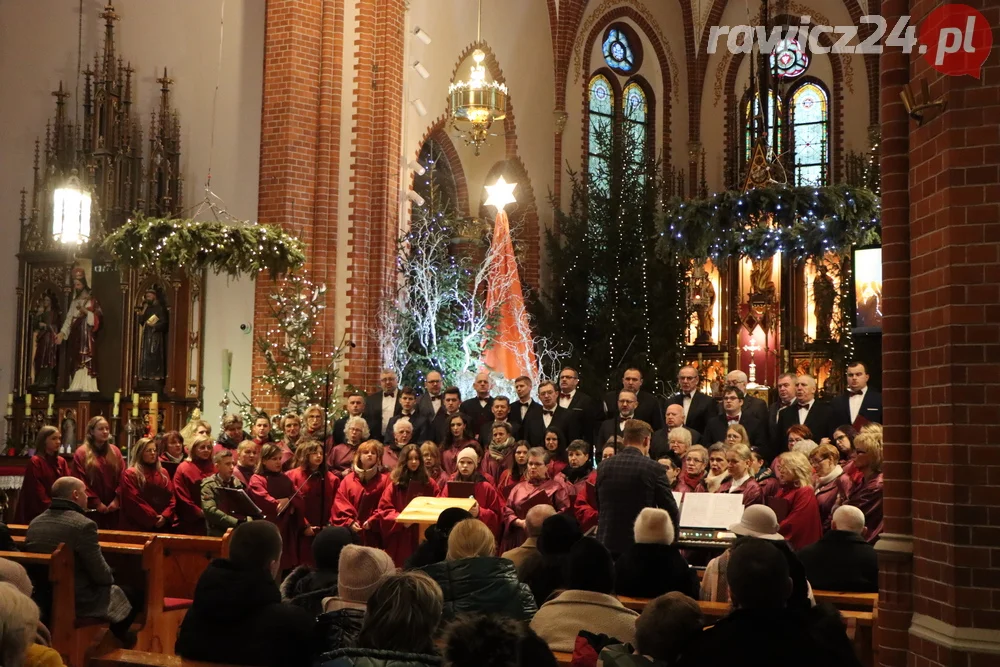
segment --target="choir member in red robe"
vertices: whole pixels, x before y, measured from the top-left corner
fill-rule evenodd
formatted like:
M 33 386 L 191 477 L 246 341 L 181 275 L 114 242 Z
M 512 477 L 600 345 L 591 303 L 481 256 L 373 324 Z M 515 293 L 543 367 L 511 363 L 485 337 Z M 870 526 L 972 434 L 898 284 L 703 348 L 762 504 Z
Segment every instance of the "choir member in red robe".
M 216 453 L 224 449 L 230 450 L 235 456 L 239 443 L 245 440 L 250 439 L 248 434 L 243 431 L 243 420 L 239 415 L 233 414 L 227 414 L 223 420 L 223 430 L 213 448 L 212 454 Z
M 709 459 L 709 466 L 704 480 L 707 492 L 714 493 L 719 491 L 723 483 L 729 478 L 727 457 L 726 459 L 727 446 L 724 443 L 718 442 L 708 447 Z
M 568 461 L 566 449 L 566 444 L 562 433 L 558 429 L 550 428 L 545 430 L 544 439 L 544 448 L 547 450 L 549 459 L 548 468 L 548 474 L 549 478 L 554 479 L 568 466 Z
M 400 453 L 405 446 L 412 443 L 413 433 L 413 426 L 409 421 L 399 420 L 393 424 L 393 442 L 386 442 L 384 447 L 382 463 L 383 468 L 387 470 L 393 470 L 396 466 Z
M 440 462 L 440 451 L 435 442 L 427 440 L 420 447 L 420 452 L 429 478 L 435 481 L 439 487 L 443 486 L 448 480 L 449 476 L 442 468 Z
M 363 417 L 357 416 L 349 418 L 345 424 L 345 442 L 336 444 L 329 452 L 327 462 L 329 469 L 335 473 L 344 476 L 350 472 L 355 460 L 358 447 L 370 438 L 370 427 Z
M 206 535 L 206 525 L 201 503 L 201 481 L 214 474 L 216 470 L 213 460 L 213 444 L 210 438 L 201 436 L 196 438 L 191 445 L 188 459 L 179 466 L 173 478 L 177 520 L 177 532 L 190 535 Z
M 511 491 L 515 486 L 526 478 L 527 472 L 527 468 L 528 452 L 530 448 L 527 442 L 523 441 L 518 441 L 515 446 L 514 450 L 514 454 L 510 463 L 506 469 L 501 473 L 500 477 L 497 481 L 497 488 L 502 498 L 506 500 L 509 496 Z
M 564 469 L 564 475 L 567 483 L 571 485 L 573 514 L 584 533 L 597 526 L 598 514 L 596 507 L 596 492 L 594 486 L 596 482 L 596 474 L 590 454 L 590 444 L 583 440 L 575 440 L 567 446 L 568 467 Z
M 156 441 L 152 438 L 142 438 L 134 446 L 131 453 L 130 467 L 123 473 L 120 489 L 121 504 L 119 530 L 147 532 L 165 532 L 173 524 L 175 506 L 174 487 L 170 476 L 159 461 Z
M 263 512 L 266 520 L 276 525 L 281 533 L 283 547 L 280 566 L 282 571 L 292 569 L 298 562 L 298 536 L 302 519 L 298 515 L 292 497 L 295 492 L 292 480 L 281 471 L 282 452 L 280 448 L 273 444 L 266 444 L 261 448 L 260 459 L 256 472 L 251 479 L 249 492 L 255 503 Z
M 258 413 L 254 420 L 251 430 L 251 440 L 260 447 L 266 444 L 273 442 L 271 431 L 271 422 L 269 417 L 264 413 Z
M 684 457 L 684 468 L 679 477 L 675 490 L 680 493 L 707 492 L 704 480 L 706 471 L 708 455 L 707 449 L 700 445 L 690 447 Z
M 281 416 L 280 425 L 282 432 L 282 439 L 281 441 L 284 445 L 283 449 L 287 448 L 290 451 L 294 452 L 300 439 L 302 423 L 301 417 L 297 413 L 291 412 Z
M 457 454 L 466 447 L 473 446 L 482 452 L 480 445 L 474 440 L 466 417 L 459 413 L 452 416 L 449 421 L 449 428 L 442 447 L 441 461 L 442 467 L 450 476 L 457 470 Z
M 205 420 L 198 418 L 193 418 L 181 429 L 180 433 L 182 440 L 186 445 L 194 441 L 197 436 L 205 436 L 211 438 L 211 425 Z M 187 454 L 187 446 L 185 446 L 185 457 Z
M 782 513 L 786 514 L 779 522 L 779 531 L 793 549 L 797 551 L 818 541 L 822 535 L 822 525 L 817 501 L 812 486 L 812 469 L 805 455 L 800 452 L 787 452 L 779 455 L 778 477 L 781 482 L 781 487 L 776 497 L 779 502 L 775 513 L 780 517 Z
M 178 431 L 169 431 L 161 436 L 158 441 L 161 450 L 158 457 L 161 465 L 172 479 L 177 469 L 185 459 L 187 454 L 184 445 L 184 439 Z
M 383 493 L 374 516 L 380 524 L 384 547 L 398 567 L 404 567 L 406 560 L 418 547 L 419 533 L 418 526 L 397 524 L 395 520 L 413 499 L 420 496 L 438 496 L 438 485 L 428 477 L 417 446 L 410 444 L 402 449 L 396 468 L 390 473 L 390 480 Z
M 825 532 L 831 529 L 833 508 L 844 504 L 852 488 L 851 480 L 844 472 L 842 467 L 839 463 L 839 452 L 835 446 L 828 444 L 822 444 L 810 453 L 809 457 L 816 479 L 814 490 L 819 507 L 822 525 Z
M 331 515 L 337 488 L 341 479 L 324 468 L 323 445 L 316 441 L 301 442 L 296 450 L 295 465 L 285 473 L 292 483 L 296 491 L 294 502 L 299 524 L 298 552 L 300 565 L 315 566 L 312 551 L 312 540 L 327 523 Z
M 860 508 L 865 515 L 865 539 L 870 543 L 877 542 L 883 527 L 883 475 L 881 471 L 883 446 L 882 425 L 872 423 L 863 427 L 854 442 L 856 451 L 855 466 L 863 475 L 862 482 L 853 488 L 845 503 Z
M 237 450 L 234 460 L 236 464 L 233 471 L 233 475 L 242 483 L 244 487 L 249 488 L 251 478 L 256 472 L 257 464 L 259 460 L 260 448 L 252 440 L 245 440 L 240 445 Z
M 326 413 L 320 405 L 311 405 L 303 412 L 303 419 L 305 423 L 305 427 L 304 431 L 300 437 L 319 441 L 323 443 L 328 431 L 325 422 Z
M 348 527 L 357 535 L 361 545 L 380 548 L 382 544 L 378 523 L 372 516 L 389 481 L 389 474 L 383 471 L 379 463 L 382 457 L 382 444 L 374 440 L 368 440 L 357 447 L 351 470 L 343 477 L 337 491 L 331 518 L 332 525 Z
M 26 524 L 47 509 L 51 502 L 51 488 L 56 479 L 70 475 L 69 463 L 58 454 L 62 443 L 61 433 L 58 428 L 48 425 L 40 429 L 35 440 L 35 453 L 27 464 L 15 514 L 15 524 Z
M 506 421 L 494 422 L 491 430 L 492 436 L 491 440 L 486 447 L 481 465 L 481 471 L 499 482 L 503 473 L 511 464 L 516 446 L 516 442 L 513 437 L 510 424 Z
M 497 492 L 493 483 L 477 470 L 479 463 L 478 453 L 472 447 L 467 447 L 458 454 L 458 470 L 440 490 L 440 497 L 449 497 L 449 482 L 470 482 L 475 484 L 472 495 L 476 503 L 469 511 L 473 518 L 477 518 L 488 526 L 498 540 L 500 536 L 504 502 Z
M 836 447 L 839 453 L 841 467 L 850 480 L 852 488 L 862 483 L 863 475 L 857 468 L 855 463 L 856 455 L 856 449 L 854 443 L 859 432 L 850 425 L 842 425 L 834 430 L 829 443 L 824 437 L 820 444 L 832 444 Z
M 750 468 L 753 456 L 749 446 L 743 443 L 731 445 L 726 453 L 728 477 L 720 486 L 719 493 L 734 493 L 743 495 L 743 506 L 747 507 L 756 504 L 762 504 L 764 500 L 763 492 L 751 473 Z
M 554 506 L 557 512 L 563 512 L 570 509 L 570 500 L 564 483 L 548 478 L 547 453 L 544 448 L 536 447 L 528 451 L 526 478 L 512 488 L 508 497 L 504 512 L 504 521 L 505 529 L 502 546 L 498 551 L 502 553 L 522 545 L 527 536 L 525 529 L 525 518 L 527 511 L 538 499 Z M 546 498 L 540 499 L 538 494 L 543 494 Z
M 98 510 L 92 517 L 101 529 L 117 529 L 119 521 L 118 512 L 120 505 L 118 491 L 125 463 L 119 448 L 110 442 L 110 425 L 104 417 L 95 416 L 88 422 L 85 442 L 74 452 L 72 474 L 82 480 L 87 487 L 88 508 Z

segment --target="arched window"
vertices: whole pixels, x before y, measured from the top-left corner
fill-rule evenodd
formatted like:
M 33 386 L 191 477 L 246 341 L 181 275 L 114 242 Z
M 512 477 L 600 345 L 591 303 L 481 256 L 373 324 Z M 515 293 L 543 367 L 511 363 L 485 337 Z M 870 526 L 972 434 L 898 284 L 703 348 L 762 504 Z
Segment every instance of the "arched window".
M 790 121 L 793 145 L 793 181 L 794 185 L 817 186 L 826 185 L 829 160 L 828 118 L 829 114 L 828 95 L 822 87 L 812 82 L 804 82 L 793 89 L 790 98 Z
M 647 120 L 648 114 L 648 103 L 646 91 L 634 80 L 625 86 L 622 99 L 624 128 L 628 136 L 627 144 L 630 151 L 630 162 L 641 171 L 646 161 L 648 136 Z M 640 176 L 641 181 L 645 182 L 644 176 Z
M 611 157 L 613 150 L 613 129 L 615 114 L 615 93 L 610 81 L 602 74 L 597 74 L 591 80 L 589 87 L 588 169 L 594 183 L 606 192 L 610 190 L 611 176 Z

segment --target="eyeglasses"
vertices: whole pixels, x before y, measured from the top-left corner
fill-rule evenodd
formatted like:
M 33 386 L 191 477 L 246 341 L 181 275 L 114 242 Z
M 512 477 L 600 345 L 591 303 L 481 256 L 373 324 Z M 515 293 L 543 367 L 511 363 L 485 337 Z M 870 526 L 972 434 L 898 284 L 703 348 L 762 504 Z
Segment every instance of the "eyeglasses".
M 842 434 L 842 435 L 837 436 L 835 437 L 835 441 L 848 440 L 848 438 L 847 436 Z
M 530 462 L 530 460 L 527 464 L 527 467 L 532 468 L 538 468 L 543 467 L 546 465 L 544 463 L 534 462 Z

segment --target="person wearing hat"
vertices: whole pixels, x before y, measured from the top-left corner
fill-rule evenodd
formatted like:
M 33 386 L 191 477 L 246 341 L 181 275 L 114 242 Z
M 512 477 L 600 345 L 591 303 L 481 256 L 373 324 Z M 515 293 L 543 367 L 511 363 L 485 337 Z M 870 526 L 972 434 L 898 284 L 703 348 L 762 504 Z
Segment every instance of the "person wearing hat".
M 457 457 L 457 470 L 449 478 L 449 482 L 475 483 L 472 495 L 476 502 L 469 511 L 472 517 L 477 518 L 489 527 L 498 541 L 500 537 L 500 530 L 504 504 L 494 485 L 494 481 L 486 478 L 478 469 L 480 460 L 477 451 L 471 447 L 466 447 L 460 451 Z M 447 482 L 439 493 L 440 497 L 450 497 L 449 485 Z
M 793 592 L 788 604 L 805 610 L 813 605 L 812 591 L 806 576 L 804 567 L 778 530 L 779 525 L 775 511 L 765 505 L 759 504 L 745 507 L 740 522 L 729 526 L 729 531 L 738 536 L 732 545 L 724 553 L 710 561 L 705 570 L 701 584 L 700 599 L 704 601 L 729 602 L 730 598 L 726 577 L 730 557 L 734 548 L 750 539 L 758 539 L 770 541 L 785 555 L 793 581 Z
M 443 561 L 446 557 L 450 532 L 457 523 L 472 516 L 468 511 L 457 507 L 451 507 L 442 511 L 438 518 L 437 523 L 427 529 L 424 540 L 407 560 L 405 564 L 405 569 L 410 570 Z
M 653 598 L 671 591 L 678 591 L 695 599 L 699 596 L 698 578 L 674 544 L 675 528 L 668 512 L 658 508 L 644 508 L 637 517 L 634 526 L 634 543 L 627 548 L 616 562 L 616 592 L 621 595 L 643 598 Z
M 377 588 L 390 576 L 396 573 L 396 568 L 390 556 L 380 549 L 352 544 L 343 547 L 339 555 L 337 573 L 337 596 L 325 598 L 322 602 L 323 613 L 317 618 L 318 633 L 322 638 L 324 650 L 328 651 L 353 646 L 362 627 L 368 600 Z
M 285 578 L 280 587 L 282 601 L 301 606 L 316 616 L 323 611 L 322 604 L 323 600 L 337 594 L 337 582 L 339 574 L 339 557 L 344 547 L 357 542 L 355 534 L 349 528 L 337 526 L 327 526 L 320 531 L 311 542 L 311 554 L 315 567 L 304 565 L 298 566 Z

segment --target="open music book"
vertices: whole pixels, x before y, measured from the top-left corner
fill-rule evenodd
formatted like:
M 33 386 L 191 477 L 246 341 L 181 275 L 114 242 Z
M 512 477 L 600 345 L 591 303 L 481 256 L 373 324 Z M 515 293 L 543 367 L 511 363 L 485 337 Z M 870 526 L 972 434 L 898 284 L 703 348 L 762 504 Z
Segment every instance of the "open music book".
M 680 528 L 698 528 L 728 530 L 729 526 L 740 521 L 744 509 L 742 494 L 714 493 L 686 493 L 681 509 L 680 520 Z

